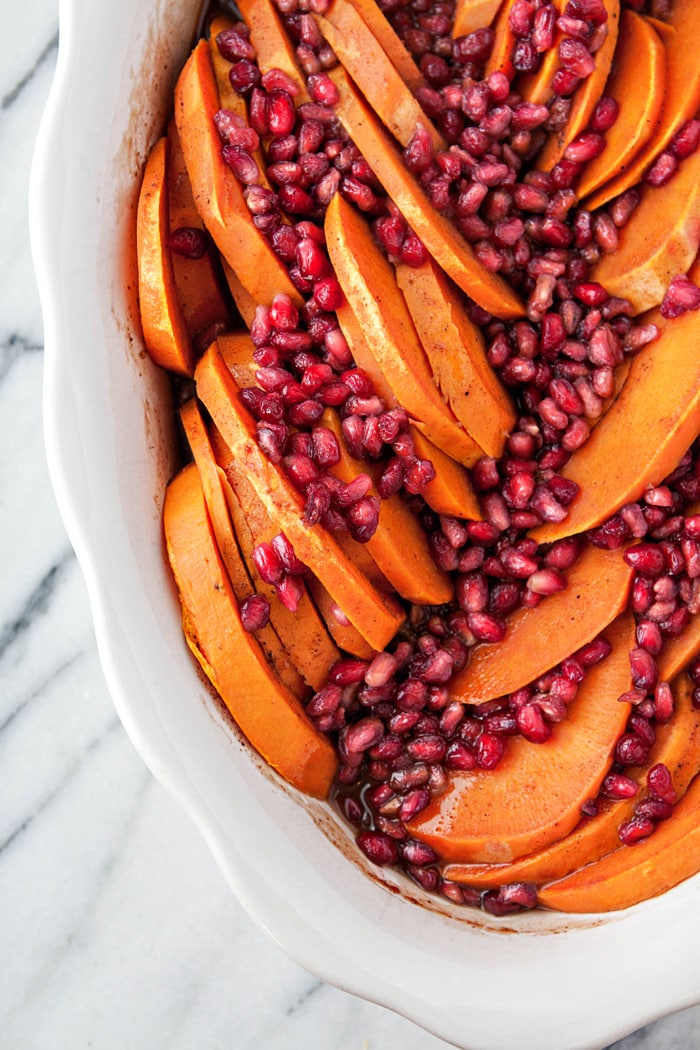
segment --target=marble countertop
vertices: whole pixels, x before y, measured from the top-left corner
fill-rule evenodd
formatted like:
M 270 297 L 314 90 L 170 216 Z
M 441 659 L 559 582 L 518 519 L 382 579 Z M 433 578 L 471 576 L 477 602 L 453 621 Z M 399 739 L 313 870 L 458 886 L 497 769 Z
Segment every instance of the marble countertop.
M 195 828 L 147 771 L 117 719 L 99 666 L 85 586 L 53 499 L 44 456 L 41 419 L 42 323 L 28 245 L 26 196 L 33 139 L 54 71 L 58 42 L 57 0 L 31 0 L 5 6 L 0 51 L 0 207 L 2 236 L 0 246 L 0 531 L 3 538 L 0 599 L 0 758 L 3 803 L 0 810 L 0 910 L 2 915 L 0 1045 L 8 1050 L 161 1050 L 292 1050 L 314 1047 L 324 1050 L 435 1050 L 447 1045 L 390 1012 L 325 985 L 296 966 L 245 913 L 233 897 Z M 700 1045 L 700 1007 L 663 1020 L 617 1043 L 614 1050 L 686 1050 Z M 536 1050 L 523 1032 L 522 1050 Z

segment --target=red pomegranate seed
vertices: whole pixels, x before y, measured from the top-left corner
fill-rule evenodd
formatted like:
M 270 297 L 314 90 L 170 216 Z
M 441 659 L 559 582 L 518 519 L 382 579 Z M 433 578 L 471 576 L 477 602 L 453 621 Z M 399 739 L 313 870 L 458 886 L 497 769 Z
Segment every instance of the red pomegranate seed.
M 379 866 L 383 866 L 396 863 L 399 855 L 398 850 L 393 840 L 383 833 L 367 831 L 361 831 L 357 837 L 357 844 L 370 861 Z
M 648 753 L 649 749 L 645 742 L 635 733 L 625 733 L 620 738 L 617 743 L 615 751 L 615 759 L 623 766 L 631 765 L 638 766 L 644 765 L 648 759 Z
M 669 148 L 672 154 L 679 160 L 684 159 L 696 151 L 700 142 L 700 121 L 696 119 L 692 119 L 683 124 L 681 128 L 676 133 L 671 141 Z
M 598 131 L 591 130 L 583 132 L 566 147 L 564 158 L 569 161 L 578 164 L 585 164 L 601 154 L 605 146 L 606 142 L 604 134 Z
M 305 585 L 302 577 L 295 575 L 289 574 L 284 576 L 275 586 L 277 596 L 285 607 L 292 612 L 296 612 L 299 604 L 305 593 Z
M 693 311 L 700 308 L 700 288 L 689 280 L 685 275 L 676 275 L 670 283 L 660 308 L 662 316 L 668 319 L 676 318 L 686 311 Z
M 261 81 L 261 73 L 256 63 L 248 59 L 241 59 L 233 64 L 229 71 L 229 79 L 232 86 L 237 92 L 244 95 L 250 93 Z
M 604 132 L 610 129 L 617 120 L 619 113 L 619 104 L 616 100 L 609 96 L 604 96 L 599 99 L 590 121 L 590 127 L 595 131 L 600 132 Z
M 266 597 L 260 594 L 253 594 L 243 602 L 240 608 L 241 621 L 244 628 L 248 632 L 253 633 L 265 627 L 269 623 L 270 605 Z
M 625 562 L 633 568 L 636 573 L 648 578 L 657 578 L 665 572 L 665 559 L 662 551 L 657 545 L 646 543 L 637 545 L 627 548 L 623 555 Z
M 654 822 L 648 817 L 633 817 L 631 821 L 621 824 L 618 830 L 618 835 L 623 845 L 631 846 L 640 841 L 647 838 L 653 833 L 655 826 Z
M 404 823 L 408 822 L 429 805 L 431 799 L 430 792 L 424 788 L 415 788 L 407 793 L 404 798 L 398 811 L 398 817 Z
M 654 708 L 656 721 L 662 724 L 668 722 L 672 718 L 674 711 L 674 699 L 672 690 L 668 682 L 664 681 L 658 683 L 655 689 L 654 700 Z
M 678 796 L 669 770 L 665 764 L 658 763 L 651 767 L 647 774 L 647 786 L 650 794 L 659 799 L 671 805 L 675 803 Z
M 604 781 L 602 787 L 602 793 L 608 797 L 617 800 L 633 798 L 638 792 L 639 786 L 636 781 L 622 774 L 616 773 L 612 773 L 607 776 Z
M 281 559 L 270 543 L 262 542 L 252 550 L 252 558 L 260 576 L 263 581 L 270 584 L 274 584 L 281 580 L 284 572 L 284 568 Z
M 580 79 L 588 77 L 595 70 L 595 61 L 588 49 L 581 41 L 565 37 L 560 43 L 558 52 L 561 65 Z
M 534 743 L 541 743 L 548 739 L 551 734 L 550 726 L 544 721 L 540 707 L 536 704 L 526 704 L 519 708 L 516 715 L 518 728 L 524 737 Z
M 665 149 L 657 158 L 647 173 L 645 179 L 648 184 L 654 187 L 659 187 L 667 184 L 676 172 L 678 167 L 678 160 L 674 154 Z
M 494 769 L 502 759 L 505 752 L 506 745 L 504 739 L 497 735 L 485 732 L 481 732 L 476 742 L 474 755 L 477 766 L 482 769 Z
M 224 59 L 230 62 L 234 62 L 238 59 L 253 59 L 257 56 L 255 49 L 245 34 L 235 27 L 231 27 L 217 34 L 216 39 L 217 48 Z

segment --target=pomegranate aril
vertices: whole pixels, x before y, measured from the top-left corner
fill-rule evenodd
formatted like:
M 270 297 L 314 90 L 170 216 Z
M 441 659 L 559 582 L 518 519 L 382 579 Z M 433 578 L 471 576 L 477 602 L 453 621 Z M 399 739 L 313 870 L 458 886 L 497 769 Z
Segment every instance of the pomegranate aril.
M 655 826 L 654 822 L 648 817 L 633 817 L 631 820 L 621 825 L 618 830 L 618 836 L 623 845 L 630 846 L 649 837 L 653 833 Z
M 363 831 L 358 834 L 356 841 L 359 847 L 372 863 L 382 866 L 396 863 L 399 855 L 395 842 L 387 835 L 379 832 Z

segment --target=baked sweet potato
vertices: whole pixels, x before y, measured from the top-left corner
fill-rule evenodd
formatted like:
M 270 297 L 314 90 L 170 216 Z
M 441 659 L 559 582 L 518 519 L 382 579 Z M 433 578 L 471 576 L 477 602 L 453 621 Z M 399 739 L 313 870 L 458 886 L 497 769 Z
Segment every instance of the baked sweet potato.
M 220 106 L 208 42 L 202 39 L 197 45 L 183 68 L 175 89 L 175 118 L 197 209 L 218 248 L 228 263 L 236 272 L 244 288 L 257 302 L 270 303 L 277 293 L 286 293 L 300 306 L 302 300 L 280 259 L 254 224 L 246 204 L 241 185 L 223 159 L 220 140 L 213 119 Z
M 430 442 L 417 428 L 413 427 L 411 433 L 415 451 L 419 458 L 431 461 L 435 470 L 435 477 L 427 483 L 423 492 L 423 497 L 428 505 L 439 514 L 465 518 L 474 521 L 483 519 L 483 514 L 468 473 L 460 464 Z
M 168 239 L 169 235 L 168 196 L 166 176 L 168 147 L 168 139 L 164 136 L 155 143 L 148 157 L 140 190 L 137 213 L 137 251 L 140 317 L 145 344 L 149 354 L 158 365 L 184 375 L 192 375 L 195 359 L 190 337 L 179 300 Z
M 618 41 L 620 21 L 620 0 L 604 0 L 608 14 L 607 27 L 607 36 L 595 55 L 595 69 L 577 88 L 572 98 L 572 103 L 566 124 L 560 131 L 550 136 L 537 160 L 537 166 L 540 170 L 549 171 L 562 157 L 568 145 L 586 129 L 600 98 L 607 90 L 607 83 Z
M 506 637 L 497 645 L 481 644 L 473 649 L 470 663 L 452 679 L 451 693 L 464 703 L 479 704 L 507 694 L 526 685 L 554 667 L 566 657 L 601 633 L 625 608 L 633 572 L 618 551 L 608 551 L 590 545 L 567 573 L 567 588 L 546 598 L 535 608 L 520 607 L 508 620 Z
M 384 576 L 401 597 L 417 604 L 439 605 L 449 602 L 454 594 L 452 584 L 446 573 L 437 567 L 429 546 L 426 535 L 416 516 L 398 493 L 380 502 L 379 522 L 375 534 L 364 544 Z M 362 473 L 373 474 L 372 464 L 354 459 L 348 452 L 343 439 L 339 417 L 332 409 L 326 409 L 320 423 L 331 430 L 337 439 L 341 458 L 331 471 L 345 483 L 349 483 Z
M 510 398 L 488 363 L 483 337 L 477 326 L 471 323 L 460 295 L 431 258 L 420 267 L 411 267 L 400 263 L 396 265 L 397 279 L 425 352 L 436 383 L 460 423 L 487 455 L 498 458 L 502 455 L 506 437 L 515 425 L 516 415 Z
M 634 619 L 626 612 L 604 632 L 613 647 L 610 656 L 590 669 L 569 709 L 568 719 L 555 726 L 549 740 L 536 745 L 519 736 L 510 740 L 506 753 L 495 770 L 477 770 L 451 775 L 449 787 L 409 824 L 411 834 L 430 845 L 447 862 L 504 862 L 544 848 L 568 834 L 577 825 L 583 803 L 596 795 L 610 765 L 614 749 L 629 714 L 629 704 L 617 701 L 619 696 L 630 688 L 629 650 L 634 644 Z
M 258 496 L 278 531 L 284 532 L 302 562 L 311 567 L 348 619 L 376 650 L 384 649 L 403 622 L 403 612 L 389 596 L 378 591 L 347 557 L 333 536 L 320 525 L 309 527 L 302 520 L 303 506 L 300 496 L 292 487 L 282 469 L 264 457 L 257 443 L 255 422 L 239 399 L 239 388 L 225 363 L 217 345 L 213 342 L 198 364 L 195 376 L 199 395 L 236 460 L 247 474 Z
M 674 468 L 700 430 L 700 360 L 697 349 L 700 332 L 700 314 L 690 311 L 668 322 L 656 311 L 648 318 L 659 326 L 660 336 L 634 357 L 624 386 L 599 425 L 595 427 L 585 445 L 573 455 L 562 473 L 583 487 L 569 507 L 569 516 L 560 523 L 547 523 L 532 530 L 531 535 L 543 544 L 596 527 L 627 503 L 637 500 L 647 487 L 659 484 Z
M 259 590 L 254 586 L 239 545 L 232 521 L 223 486 L 224 482 L 217 460 L 196 400 L 192 398 L 180 408 L 180 419 L 198 471 L 205 501 L 217 547 L 239 606 Z M 267 659 L 282 682 L 300 699 L 308 696 L 310 691 L 271 622 L 256 632 L 256 636 Z M 271 606 L 279 603 L 273 592 Z
M 663 101 L 656 128 L 654 133 L 621 174 L 617 175 L 587 199 L 586 206 L 591 209 L 600 207 L 640 181 L 654 160 L 669 144 L 674 135 L 686 121 L 694 117 L 700 105 L 700 68 L 693 48 L 688 46 L 688 41 L 696 39 L 700 28 L 700 9 L 694 0 L 674 0 L 669 22 L 673 32 L 668 34 L 665 42 L 666 72 Z
M 661 304 L 672 277 L 686 272 L 696 256 L 700 245 L 700 150 L 682 161 L 677 174 L 663 187 L 645 186 L 641 192 L 641 201 L 619 234 L 619 246 L 615 252 L 603 255 L 592 271 L 592 278 L 602 284 L 611 296 L 623 296 L 630 300 L 637 314 Z
M 618 116 L 612 127 L 605 133 L 606 143 L 604 150 L 599 156 L 587 162 L 575 188 L 586 209 L 592 206 L 589 197 L 613 178 L 621 175 L 654 134 L 663 102 L 666 73 L 666 52 L 661 40 L 649 20 L 626 8 L 621 14 L 621 26 L 611 74 L 605 88 L 605 94 L 615 99 L 619 106 Z
M 211 251 L 206 250 L 200 258 L 192 258 L 171 250 L 172 265 L 178 299 L 188 332 L 193 339 L 206 331 L 230 323 L 229 301 L 224 294 L 221 268 Z M 205 229 L 195 206 L 176 127 L 171 119 L 167 131 L 169 145 L 167 167 L 169 229 L 171 237 L 182 229 Z
M 250 31 L 250 39 L 256 51 L 258 65 L 263 74 L 272 69 L 279 69 L 286 73 L 294 82 L 298 88 L 297 102 L 302 103 L 309 100 L 305 77 L 297 61 L 294 48 L 288 36 L 285 32 L 275 5 L 269 0 L 241 0 L 237 5 Z
M 335 67 L 329 74 L 339 90 L 340 98 L 334 107 L 337 116 L 406 220 L 438 263 L 462 289 L 482 307 L 498 317 L 507 318 L 522 316 L 525 311 L 517 294 L 499 277 L 487 271 L 475 257 L 470 247 L 450 222 L 435 209 L 418 183 L 409 173 L 397 148 L 341 67 Z
M 314 797 L 326 798 L 332 782 L 337 763 L 331 744 L 313 728 L 297 698 L 276 678 L 254 636 L 243 628 L 237 603 L 218 553 L 196 467 L 191 463 L 169 483 L 164 505 L 164 525 L 168 554 L 182 604 L 183 624 L 188 645 L 248 740 L 270 766 L 295 788 Z
M 365 343 L 378 371 L 383 374 L 387 386 L 399 396 L 403 407 L 433 443 L 461 462 L 471 461 L 473 443 L 439 392 L 409 311 L 398 289 L 393 268 L 374 241 L 368 224 L 359 212 L 337 193 L 327 208 L 325 222 L 327 249 L 336 275 L 350 307 L 362 329 Z
M 423 76 L 411 55 L 385 15 L 380 5 L 374 0 L 350 0 L 353 6 L 366 24 L 372 35 L 386 54 L 401 77 L 413 94 L 425 83 Z M 329 21 L 335 22 L 335 8 L 332 4 L 325 17 Z
M 626 775 L 639 785 L 639 795 L 627 800 L 615 800 L 603 797 L 598 800 L 598 811 L 595 816 L 583 817 L 568 835 L 543 850 L 503 865 L 447 865 L 444 877 L 476 887 L 487 887 L 523 881 L 539 885 L 559 879 L 614 850 L 620 846 L 618 828 L 632 817 L 635 805 L 642 798 L 648 770 L 657 763 L 663 763 L 669 770 L 677 797 L 682 797 L 700 766 L 700 712 L 693 707 L 691 700 L 692 686 L 684 674 L 674 684 L 675 711 L 673 720 L 656 727 L 656 740 L 651 750 L 648 765 L 626 769 Z
M 491 26 L 497 15 L 503 0 L 457 0 L 454 16 L 452 34 L 454 38 L 469 34 L 479 29 Z
M 676 805 L 671 819 L 659 825 L 650 837 L 632 846 L 622 846 L 597 861 L 566 877 L 543 888 L 538 894 L 541 905 L 565 912 L 587 913 L 617 911 L 656 896 L 700 871 L 700 779 L 696 776 L 685 795 Z
M 330 44 L 343 67 L 356 84 L 373 110 L 396 139 L 406 147 L 418 124 L 428 130 L 434 150 L 445 149 L 445 140 L 422 109 L 410 88 L 356 7 L 352 0 L 334 0 L 325 16 L 317 16 L 317 22 L 326 41 Z M 415 73 L 411 79 L 416 83 Z

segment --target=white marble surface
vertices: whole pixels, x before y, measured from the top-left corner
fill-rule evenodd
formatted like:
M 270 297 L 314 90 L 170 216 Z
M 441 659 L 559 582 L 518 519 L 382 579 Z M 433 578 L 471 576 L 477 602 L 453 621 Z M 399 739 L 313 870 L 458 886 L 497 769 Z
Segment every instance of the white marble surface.
M 4 0 L 0 60 L 0 529 L 2 540 L 0 604 L 0 766 L 3 775 L 0 814 L 0 1046 L 5 1050 L 166 1050 L 225 1050 L 438 1050 L 446 1045 L 389 1012 L 320 983 L 296 966 L 246 915 L 230 892 L 195 829 L 148 773 L 116 718 L 97 659 L 86 590 L 55 506 L 45 465 L 41 426 L 42 324 L 28 247 L 26 193 L 33 138 L 51 80 L 57 52 L 57 0 L 31 0 L 11 5 Z M 689 1050 L 700 1045 L 700 1008 L 661 1021 L 615 1045 L 617 1050 Z M 523 1031 L 522 1050 L 536 1050 Z M 639 966 L 653 966 L 653 952 Z

